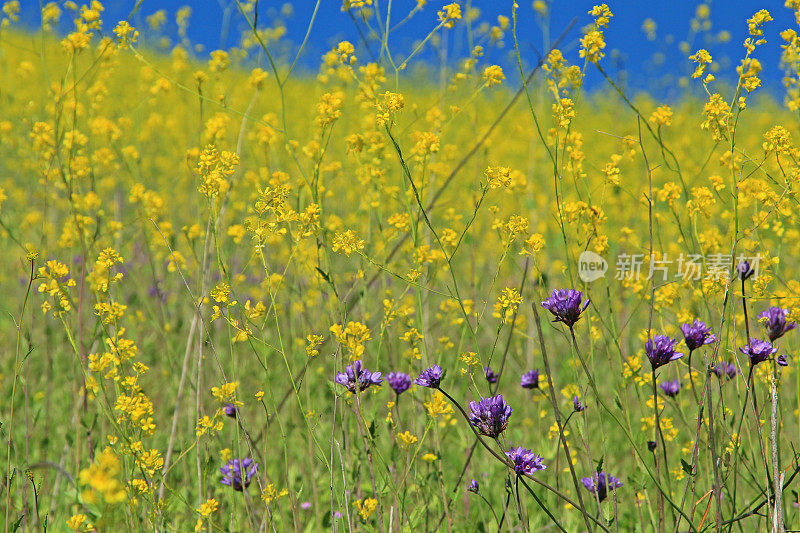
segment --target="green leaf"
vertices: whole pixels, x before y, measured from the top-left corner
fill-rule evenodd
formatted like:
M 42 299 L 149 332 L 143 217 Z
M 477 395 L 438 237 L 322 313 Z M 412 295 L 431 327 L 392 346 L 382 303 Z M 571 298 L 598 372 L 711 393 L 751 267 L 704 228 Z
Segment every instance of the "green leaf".
M 614 511 L 612 502 L 606 501 L 602 506 L 602 510 L 603 516 L 606 522 L 610 522 L 614 517 Z
M 688 475 L 693 477 L 695 474 L 692 470 L 691 465 L 688 463 L 683 459 L 681 459 L 681 462 L 682 468 Z
M 330 528 L 332 525 L 331 515 L 331 511 L 329 510 L 323 515 L 322 520 L 322 527 L 326 529 Z

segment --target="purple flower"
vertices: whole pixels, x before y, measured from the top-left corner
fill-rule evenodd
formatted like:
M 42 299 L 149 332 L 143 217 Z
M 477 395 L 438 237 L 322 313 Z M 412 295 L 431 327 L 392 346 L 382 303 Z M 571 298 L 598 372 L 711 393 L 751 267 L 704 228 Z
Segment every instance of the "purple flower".
M 485 366 L 484 368 L 485 374 L 486 379 L 489 384 L 493 384 L 497 382 L 499 378 L 499 374 L 496 374 L 489 366 Z
M 681 358 L 684 354 L 675 351 L 675 346 L 679 341 L 671 338 L 665 335 L 656 334 L 648 340 L 645 346 L 645 350 L 648 357 L 654 370 L 657 368 L 677 359 Z
M 534 389 L 539 388 L 539 370 L 535 369 L 527 372 L 522 375 L 520 383 L 521 387 L 528 389 Z
M 784 355 L 779 355 L 776 360 L 776 361 L 779 366 L 784 366 L 785 368 L 789 364 L 786 358 L 788 356 Z
M 711 333 L 711 329 L 703 322 L 696 319 L 690 324 L 687 323 L 680 326 L 681 328 L 687 348 L 692 351 L 703 346 L 703 345 L 710 344 L 716 341 L 716 337 Z
M 580 316 L 590 303 L 588 298 L 582 302 L 583 296 L 582 292 L 574 289 L 554 289 L 549 297 L 541 303 L 542 307 L 551 312 L 555 317 L 554 322 L 562 322 L 570 328 L 579 320 Z
M 423 371 L 414 382 L 416 384 L 420 386 L 432 388 L 438 388 L 445 374 L 444 370 L 439 365 L 435 364 Z
M 657 442 L 655 441 L 647 441 L 647 447 L 649 451 L 653 452 L 657 447 Z
M 394 391 L 398 395 L 410 388 L 412 384 L 412 380 L 409 375 L 401 372 L 393 372 L 386 375 L 386 380 L 389 385 Z
M 723 362 L 719 362 L 711 370 L 719 379 L 726 376 L 730 379 L 732 379 L 738 374 L 738 370 L 735 363 L 731 362 L 727 363 Z
M 750 343 L 744 347 L 740 347 L 739 350 L 750 358 L 751 365 L 755 365 L 769 359 L 770 356 L 777 352 L 777 348 L 774 348 L 770 342 L 757 339 L 751 339 Z
M 738 263 L 736 267 L 736 271 L 741 280 L 744 281 L 746 280 L 754 274 L 754 270 L 751 267 L 750 262 L 743 260 Z
M 537 471 L 547 469 L 544 464 L 540 455 L 533 453 L 531 450 L 520 447 L 511 446 L 509 451 L 504 453 L 513 463 L 515 472 L 519 475 L 531 475 Z
M 605 500 L 609 489 L 615 489 L 620 487 L 624 484 L 617 478 L 607 474 L 603 471 L 593 473 L 591 477 L 585 477 L 581 479 L 582 483 L 589 492 L 597 495 L 598 500 L 601 502 Z
M 681 386 L 679 381 L 680 380 L 676 379 L 671 381 L 665 381 L 660 384 L 660 387 L 666 396 L 670 397 L 674 397 L 678 395 Z
M 230 486 L 235 490 L 241 492 L 248 487 L 253 477 L 256 473 L 258 469 L 258 463 L 249 458 L 229 460 L 225 466 L 219 468 L 219 470 L 223 476 L 221 484 Z
M 308 510 L 312 508 L 312 503 L 308 501 L 305 501 L 300 504 L 301 509 L 306 510 Z
M 231 403 L 227 403 L 223 409 L 225 415 L 232 418 L 236 418 L 237 414 L 237 409 L 235 405 Z
M 573 400 L 573 408 L 575 412 L 581 412 L 586 409 L 586 405 L 582 404 L 578 396 L 575 396 Z
M 467 491 L 476 493 L 477 495 L 479 492 L 479 483 L 474 479 L 472 479 L 468 485 L 467 490 Z
M 335 378 L 335 382 L 347 388 L 347 390 L 354 394 L 358 391 L 363 391 L 373 385 L 379 386 L 382 383 L 381 372 L 372 372 L 364 368 L 361 360 L 357 360 L 353 364 L 346 367 L 344 372 L 339 372 Z
M 501 395 L 497 395 L 490 397 L 483 397 L 478 402 L 472 401 L 468 404 L 471 411 L 469 419 L 470 423 L 477 429 L 480 434 L 493 438 L 499 436 L 507 427 L 509 418 L 514 410 L 507 404 Z
M 797 327 L 796 323 L 791 321 L 787 322 L 788 310 L 777 307 L 772 307 L 761 313 L 758 317 L 765 326 L 768 332 L 770 341 L 773 342 L 784 335 L 787 332 Z

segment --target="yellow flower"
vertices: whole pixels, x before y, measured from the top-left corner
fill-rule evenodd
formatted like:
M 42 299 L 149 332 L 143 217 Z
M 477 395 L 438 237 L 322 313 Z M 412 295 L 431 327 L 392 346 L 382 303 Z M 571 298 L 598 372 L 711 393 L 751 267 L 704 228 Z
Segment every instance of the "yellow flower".
M 359 514 L 363 520 L 368 520 L 377 508 L 377 500 L 373 498 L 367 498 L 365 499 L 359 499 L 354 502 L 354 506 L 358 509 Z
M 569 384 L 564 387 L 561 390 L 562 395 L 569 400 L 573 400 L 574 396 L 580 396 L 580 391 L 579 387 L 575 384 Z
M 602 4 L 600 5 L 596 5 L 587 13 L 594 17 L 595 17 L 595 23 L 597 27 L 607 27 L 610 20 L 613 16 L 607 4 Z
M 710 131 L 712 135 L 713 140 L 720 141 L 727 137 L 728 126 L 731 116 L 731 111 L 729 106 L 719 94 L 712 94 L 709 100 L 704 106 L 704 114 L 706 118 L 701 124 L 701 129 Z
M 558 437 L 559 435 L 558 425 L 556 421 L 552 423 L 548 430 L 548 440 L 552 440 Z M 563 430 L 565 437 L 569 435 L 569 431 L 565 429 Z
M 487 177 L 489 181 L 489 188 L 496 189 L 502 187 L 511 187 L 511 168 L 500 166 L 489 166 L 485 169 L 484 173 Z
M 545 244 L 545 240 L 543 236 L 538 233 L 533 234 L 525 241 L 525 245 L 519 253 L 521 255 L 532 255 L 539 252 L 544 248 Z
M 199 514 L 204 518 L 208 518 L 208 517 L 219 509 L 219 502 L 215 499 L 211 498 L 206 500 L 206 502 L 202 503 L 198 509 Z
M 501 67 L 497 65 L 493 65 L 485 68 L 483 72 L 482 77 L 487 87 L 489 87 L 500 84 L 506 78 Z
M 126 21 L 120 21 L 113 30 L 113 32 L 117 37 L 117 41 L 120 48 L 124 49 L 137 42 L 140 33 Z
M 380 97 L 375 105 L 376 109 L 376 124 L 381 127 L 391 124 L 395 114 L 404 108 L 405 104 L 405 100 L 402 94 L 394 93 L 387 91 Z
M 372 5 L 372 0 L 344 0 L 342 9 L 345 10 L 353 9 L 357 9 Z
M 363 250 L 365 246 L 364 240 L 359 239 L 351 229 L 344 232 L 338 232 L 333 236 L 332 249 L 335 252 L 339 252 L 349 257 L 353 253 Z
M 327 126 L 335 122 L 342 114 L 342 109 L 344 105 L 345 94 L 341 91 L 337 91 L 332 93 L 326 93 L 322 95 L 317 105 L 317 117 L 316 122 L 319 127 Z
M 558 101 L 552 104 L 552 109 L 555 120 L 558 127 L 564 129 L 568 128 L 570 125 L 572 120 L 575 116 L 574 104 L 571 98 L 560 98 Z
M 747 20 L 748 30 L 751 36 L 757 37 L 763 35 L 763 31 L 762 27 L 764 23 L 773 20 L 769 12 L 765 9 L 762 9 L 757 12 L 751 18 Z
M 436 390 L 432 393 L 428 401 L 423 404 L 427 410 L 430 417 L 435 418 L 441 415 L 446 415 L 454 413 L 453 407 L 445 398 L 441 391 Z
M 222 403 L 234 403 L 235 397 L 235 393 L 239 386 L 239 381 L 225 383 L 218 387 L 212 387 L 212 396 Z
M 221 72 L 227 69 L 230 64 L 230 60 L 229 55 L 226 51 L 222 50 L 215 50 L 210 53 L 211 57 L 208 64 L 209 68 L 212 72 Z
M 733 453 L 736 448 L 738 448 L 740 441 L 739 435 L 736 433 L 732 433 L 731 438 L 729 442 L 725 448 L 725 452 L 729 454 Z
M 101 453 L 96 456 L 95 460 L 89 467 L 82 470 L 79 475 L 79 483 L 84 489 L 81 495 L 85 501 L 96 504 L 103 502 L 113 505 L 125 501 L 126 497 L 125 485 L 117 478 L 121 472 L 121 464 L 117 456 L 110 447 L 106 447 Z
M 314 357 L 320 354 L 318 349 L 324 341 L 323 337 L 319 335 L 308 335 L 306 338 L 306 344 L 305 349 L 308 357 Z
M 93 526 L 89 523 L 86 522 L 87 518 L 86 514 L 76 514 L 67 519 L 67 527 L 75 531 L 89 531 L 93 529 Z
M 688 58 L 696 63 L 695 70 L 691 76 L 693 78 L 698 78 L 702 77 L 705 72 L 708 65 L 712 63 L 712 57 L 708 51 L 704 49 L 700 49 L 693 55 Z
M 397 435 L 397 439 L 400 443 L 401 447 L 406 450 L 412 445 L 418 442 L 418 438 L 412 434 L 408 431 L 403 432 Z
M 651 115 L 649 119 L 650 122 L 658 126 L 667 126 L 671 125 L 672 121 L 673 113 L 670 107 L 666 105 L 662 105 L 657 108 Z
M 446 5 L 437 13 L 439 21 L 445 28 L 450 28 L 454 27 L 456 21 L 460 20 L 462 16 L 460 4 L 456 3 L 451 3 Z
M 591 30 L 580 39 L 581 47 L 579 51 L 579 56 L 586 59 L 589 63 L 598 63 L 604 56 L 604 52 L 602 51 L 606 46 L 603 33 L 598 30 Z
M 340 324 L 336 324 L 330 327 L 331 332 L 339 343 L 350 352 L 350 356 L 352 360 L 358 359 L 363 355 L 365 348 L 363 344 L 371 338 L 371 334 L 369 328 L 365 325 L 359 322 L 352 321 L 347 323 L 343 328 Z
M 263 491 L 261 495 L 261 499 L 268 505 L 273 501 L 285 496 L 288 495 L 288 490 L 284 488 L 285 489 L 278 490 L 273 483 L 270 483 Z

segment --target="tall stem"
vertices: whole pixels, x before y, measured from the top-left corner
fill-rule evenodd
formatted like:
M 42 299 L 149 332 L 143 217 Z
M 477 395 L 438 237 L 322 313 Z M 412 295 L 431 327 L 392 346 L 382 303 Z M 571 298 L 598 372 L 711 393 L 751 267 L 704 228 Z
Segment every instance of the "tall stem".
M 375 478 L 371 447 L 362 416 L 362 409 L 359 395 L 357 392 L 355 395 L 357 409 L 356 414 L 359 429 L 362 435 L 368 460 L 368 465 L 372 490 L 374 498 L 379 498 Z M 384 525 L 381 513 L 379 509 L 377 509 L 377 518 L 380 525 L 380 529 L 384 531 Z
M 654 433 L 654 438 L 657 448 L 661 448 L 663 455 L 665 476 L 669 477 L 669 472 L 667 462 L 667 457 L 663 435 L 660 424 L 660 418 L 658 408 L 658 400 L 655 368 L 653 366 L 651 376 L 652 376 L 653 398 L 654 422 L 655 422 Z M 663 532 L 664 522 L 664 507 L 663 494 L 659 491 L 658 508 L 658 530 Z M 660 472 L 657 462 L 655 468 L 656 477 L 659 478 Z M 656 455 L 658 453 L 656 449 Z
M 735 436 L 736 441 L 734 444 L 734 458 L 733 485 L 732 508 L 735 513 L 736 505 L 737 487 L 738 489 L 737 479 L 739 459 L 739 445 L 741 438 L 741 430 L 748 403 L 750 389 L 752 385 L 753 366 L 751 363 L 746 383 L 746 391 L 745 398 L 743 403 L 738 426 Z M 734 522 L 731 522 L 727 531 L 731 532 Z
M 772 369 L 770 395 L 771 401 L 770 436 L 774 498 L 773 525 L 773 532 L 779 533 L 783 533 L 784 528 L 782 498 L 783 480 L 783 475 L 780 468 L 778 440 L 778 406 L 777 383 L 776 363 L 772 362 Z
M 689 349 L 687 361 L 689 368 L 689 374 L 690 386 L 696 402 L 696 404 L 700 405 L 700 399 L 695 388 L 693 377 L 693 371 L 691 363 L 692 359 L 693 349 Z
M 745 279 L 741 279 L 742 291 L 742 304 L 744 316 L 745 327 L 747 338 L 747 343 L 749 346 L 751 339 L 750 330 L 749 325 L 748 314 L 746 302 L 745 287 Z

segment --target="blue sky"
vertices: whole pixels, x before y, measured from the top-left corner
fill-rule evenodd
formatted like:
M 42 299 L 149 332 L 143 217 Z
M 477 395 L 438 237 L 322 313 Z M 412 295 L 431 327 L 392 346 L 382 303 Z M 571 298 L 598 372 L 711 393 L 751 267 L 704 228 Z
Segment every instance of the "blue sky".
M 706 47 L 723 68 L 720 77 L 730 76 L 743 53 L 742 43 L 747 35 L 746 19 L 759 9 L 768 9 L 775 20 L 766 25 L 767 44 L 756 52 L 764 68 L 762 78 L 769 89 L 777 92 L 780 88 L 780 30 L 797 27 L 793 14 L 783 6 L 783 0 L 756 2 L 748 0 L 709 1 L 711 29 L 692 36 L 691 23 L 701 2 L 680 0 L 626 0 L 608 3 L 614 15 L 607 33 L 607 68 L 612 74 L 624 69 L 626 83 L 633 87 L 667 95 L 679 93 L 676 82 L 692 68 L 680 48 L 681 41 L 688 42 L 691 52 Z M 235 5 L 227 0 L 143 0 L 133 19 L 135 25 L 144 26 L 144 16 L 165 8 L 171 21 L 178 7 L 189 5 L 193 10 L 188 34 L 191 41 L 202 46 L 205 53 L 213 49 L 237 44 L 237 38 L 244 22 Z M 312 35 L 299 64 L 315 71 L 321 55 L 339 40 L 346 39 L 358 44 L 359 33 L 349 16 L 341 11 L 341 0 L 321 0 Z M 285 55 L 292 55 L 303 38 L 315 5 L 313 0 L 292 1 L 292 15 L 282 15 L 283 1 L 261 0 L 259 7 L 259 26 L 269 25 L 277 17 L 284 21 L 288 32 L 286 39 L 295 46 L 282 49 Z M 550 2 L 549 34 L 555 39 L 575 16 L 577 20 L 563 47 L 571 61 L 578 62 L 576 48 L 581 28 L 592 21 L 587 12 L 595 2 L 588 0 L 556 0 Z M 392 34 L 393 53 L 403 56 L 436 25 L 436 13 L 446 1 L 429 0 L 424 9 Z M 523 54 L 528 62 L 533 62 L 543 47 L 544 33 L 529 0 L 519 0 L 519 35 Z M 511 16 L 511 0 L 472 0 L 471 5 L 481 10 L 480 20 L 495 24 L 499 15 Z M 132 0 L 105 0 L 106 31 L 118 20 L 127 18 L 136 2 Z M 512 38 L 509 32 L 503 41 L 505 46 L 489 50 L 485 59 L 511 69 Z M 35 26 L 39 0 L 23 0 L 24 21 Z M 460 23 L 448 37 L 451 46 L 460 46 L 461 58 L 465 49 L 465 27 Z M 415 0 L 393 0 L 393 19 L 398 20 L 415 5 Z M 650 41 L 642 29 L 643 22 L 649 18 L 656 23 L 656 38 Z M 730 40 L 725 44 L 715 39 L 722 30 L 730 33 Z M 167 36 L 175 37 L 175 27 L 173 22 L 163 30 Z M 437 59 L 428 49 L 422 57 L 430 62 Z M 588 80 L 590 86 L 600 83 L 596 74 Z M 362 44 L 358 55 L 363 58 L 368 56 Z M 379 0 L 379 7 L 384 10 L 389 0 Z M 224 39 L 225 27 L 230 31 Z

